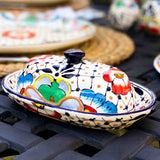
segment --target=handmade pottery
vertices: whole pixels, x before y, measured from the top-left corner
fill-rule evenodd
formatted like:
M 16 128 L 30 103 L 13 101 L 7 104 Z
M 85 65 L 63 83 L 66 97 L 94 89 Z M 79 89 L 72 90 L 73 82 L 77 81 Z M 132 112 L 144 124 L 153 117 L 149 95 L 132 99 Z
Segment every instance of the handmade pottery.
M 112 4 L 111 5 L 109 12 L 109 19 L 111 23 L 113 26 L 114 27 L 121 30 L 125 30 L 129 29 L 138 18 L 139 14 L 139 8 L 137 2 L 133 0 L 114 0 Z
M 128 127 L 136 121 L 150 113 L 154 109 L 155 97 L 152 91 L 140 85 L 133 82 L 130 82 L 128 76 L 122 71 L 114 67 L 94 62 L 90 62 L 82 59 L 85 55 L 85 53 L 79 50 L 69 50 L 64 52 L 64 56 L 48 55 L 30 59 L 24 70 L 20 70 L 5 77 L 2 84 L 4 89 L 12 99 L 30 110 L 49 117 L 65 121 L 69 121 L 70 123 L 91 128 L 100 129 L 115 129 Z
M 160 0 L 148 0 L 150 1 L 146 1 L 143 5 L 141 11 L 140 22 L 140 26 L 141 30 L 146 32 L 150 34 L 152 34 L 159 35 L 160 33 Z
M 160 72 L 160 54 L 156 56 L 153 62 L 154 67 L 159 74 Z
M 88 21 L 78 19 L 74 19 L 62 18 L 48 12 L 30 13 L 32 12 L 18 12 L 1 12 L 0 15 L 0 29 L 0 52 L 5 53 L 26 53 L 30 52 L 34 53 L 59 49 L 65 48 L 74 45 L 81 43 L 90 39 L 93 37 L 96 31 L 96 27 Z

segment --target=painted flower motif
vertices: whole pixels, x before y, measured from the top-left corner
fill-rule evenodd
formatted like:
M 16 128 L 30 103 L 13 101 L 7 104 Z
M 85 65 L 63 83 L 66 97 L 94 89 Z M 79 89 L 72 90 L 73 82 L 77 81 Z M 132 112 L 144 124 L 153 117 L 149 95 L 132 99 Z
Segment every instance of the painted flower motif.
M 24 74 L 21 74 L 18 78 L 17 85 L 17 89 L 18 93 L 21 93 L 19 94 L 24 95 L 25 89 L 26 87 L 32 83 L 33 79 L 33 75 L 29 73 L 30 74 L 28 74 L 24 76 Z
M 106 101 L 106 97 L 103 95 L 99 93 L 97 93 L 95 94 L 92 90 L 86 89 L 84 89 L 80 94 L 80 98 L 83 103 L 84 107 L 84 112 L 102 113 L 115 113 L 117 112 L 117 108 L 112 102 L 108 101 Z
M 104 72 L 103 75 L 103 79 L 108 82 L 111 82 L 112 84 L 112 91 L 116 94 L 120 94 L 124 95 L 128 94 L 129 91 L 131 91 L 131 87 L 130 82 L 128 77 L 124 72 L 120 70 L 115 68 L 111 68 L 110 70 Z
M 20 40 L 26 39 L 30 39 L 36 36 L 36 34 L 32 32 L 24 30 L 15 30 L 11 31 L 7 31 L 2 34 L 3 37 L 6 37 L 14 39 L 22 39 Z
M 25 89 L 25 96 L 29 97 L 30 98 L 38 100 L 57 107 L 60 107 L 73 110 L 83 111 L 83 106 L 81 102 L 78 98 L 71 96 L 69 96 L 71 89 L 69 84 L 65 79 L 61 78 L 54 79 L 52 76 L 45 74 L 43 75 L 42 75 L 35 80 L 34 84 L 30 85 L 28 85 Z M 42 108 L 44 107 L 39 104 L 35 103 L 34 105 L 38 107 L 39 108 L 44 109 Z
M 57 103 L 66 96 L 70 93 L 70 86 L 66 81 L 61 78 L 60 78 L 56 80 L 51 76 L 46 74 L 47 75 L 43 74 L 45 75 L 41 75 L 34 83 L 32 87 L 32 85 L 30 85 L 26 87 L 27 91 L 27 94 L 29 94 L 34 97 L 37 98 L 38 94 L 37 96 L 38 93 L 39 95 L 43 101 L 44 101 L 45 100 L 53 103 Z M 36 93 L 34 92 L 37 92 L 37 95 Z M 43 98 L 45 99 L 43 100 Z

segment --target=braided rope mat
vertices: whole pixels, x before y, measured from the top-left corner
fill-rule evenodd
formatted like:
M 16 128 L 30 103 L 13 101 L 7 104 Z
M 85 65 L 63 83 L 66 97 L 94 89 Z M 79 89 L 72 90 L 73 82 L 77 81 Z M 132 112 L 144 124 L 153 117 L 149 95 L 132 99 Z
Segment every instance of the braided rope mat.
M 118 64 L 131 56 L 134 52 L 135 49 L 133 40 L 125 34 L 106 27 L 97 26 L 97 32 L 95 36 L 95 37 L 88 41 L 72 47 L 72 48 L 79 49 L 83 50 L 86 54 L 85 59 L 92 61 L 96 61 L 102 63 L 104 63 L 110 65 Z M 6 64 L 0 64 L 0 77 L 1 77 L 19 69 L 21 69 L 25 67 L 25 63 L 10 63 Z M 47 53 L 43 53 L 46 54 L 55 54 L 62 55 L 64 51 L 65 50 L 57 50 L 59 51 L 54 51 Z M 28 57 L 33 57 L 33 55 L 29 54 L 27 54 Z M 25 56 L 27 56 L 26 55 L 22 55 Z M 35 55 L 38 56 L 40 55 Z
M 17 9 L 20 10 L 27 11 L 38 12 L 54 9 L 58 7 L 62 7 L 69 6 L 73 8 L 75 10 L 77 10 L 88 7 L 90 5 L 90 1 L 92 0 L 66 0 L 62 3 L 56 3 L 58 4 L 54 3 L 52 4 L 46 3 L 46 6 L 44 3 L 39 6 L 37 3 L 33 5 L 34 4 L 30 5 L 32 4 L 29 5 L 23 4 L 22 0 L 21 3 L 15 3 L 15 4 L 10 2 L 10 0 L 6 1 L 4 0 L 0 0 L 0 10 L 3 11 L 7 11 L 7 10 L 9 11 Z M 40 7 L 38 9 L 37 6 L 38 6 Z

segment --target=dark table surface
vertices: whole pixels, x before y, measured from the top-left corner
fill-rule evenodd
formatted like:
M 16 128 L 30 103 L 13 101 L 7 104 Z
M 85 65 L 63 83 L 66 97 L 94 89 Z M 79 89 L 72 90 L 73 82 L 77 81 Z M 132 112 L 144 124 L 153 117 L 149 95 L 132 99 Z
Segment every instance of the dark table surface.
M 13 155 L 19 155 L 13 159 L 20 160 L 92 160 L 125 160 L 129 159 L 134 160 L 160 160 L 160 151 L 159 147 L 160 131 L 160 111 L 159 107 L 160 93 L 160 76 L 153 67 L 153 61 L 160 50 L 160 37 L 149 36 L 139 31 L 136 26 L 125 33 L 131 36 L 134 41 L 136 46 L 136 50 L 132 57 L 120 64 L 115 66 L 127 73 L 130 79 L 147 87 L 154 91 L 157 97 L 156 111 L 144 119 L 131 126 L 127 130 L 117 131 L 118 135 L 107 131 L 88 129 L 75 126 L 40 116 L 24 109 L 6 96 L 1 87 L 0 90 L 0 157 L 3 157 Z M 98 19 L 93 21 L 94 23 L 109 27 L 108 19 Z M 101 8 L 107 12 L 107 6 L 96 6 L 96 8 Z M 124 134 L 121 133 L 125 131 Z

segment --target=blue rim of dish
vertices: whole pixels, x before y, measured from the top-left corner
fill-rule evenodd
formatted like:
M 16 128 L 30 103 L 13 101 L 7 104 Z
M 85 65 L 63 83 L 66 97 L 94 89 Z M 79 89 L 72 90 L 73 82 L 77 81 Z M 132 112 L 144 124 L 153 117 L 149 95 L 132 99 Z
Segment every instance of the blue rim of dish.
M 5 83 L 5 81 L 9 76 L 13 75 L 18 72 L 22 71 L 23 70 L 19 70 L 17 71 L 12 73 L 3 78 L 2 82 L 1 84 L 3 89 L 7 90 L 7 92 L 15 95 L 20 98 L 27 99 L 25 100 L 31 101 L 35 101 L 33 102 L 38 103 L 49 107 L 58 109 L 63 110 L 69 111 L 70 112 L 74 112 L 82 114 L 87 114 L 101 116 L 101 115 L 104 116 L 120 116 L 125 115 L 134 114 L 145 111 L 150 109 L 151 111 L 155 109 L 156 105 L 155 107 L 156 100 L 156 96 L 153 91 L 152 91 L 144 86 L 131 81 L 129 82 L 131 82 L 131 86 L 135 86 L 140 88 L 144 90 L 149 93 L 152 99 L 152 101 L 150 105 L 146 108 L 136 111 L 124 113 L 111 114 L 105 113 L 107 114 L 103 113 L 95 113 L 83 112 L 69 109 L 57 107 L 58 106 L 54 106 L 50 104 L 49 104 L 33 99 L 26 97 L 20 94 L 16 93 L 10 89 L 9 89 Z
M 156 64 L 158 58 L 160 58 L 160 54 L 158 54 L 155 58 L 153 62 L 153 65 L 155 69 L 159 74 L 160 72 L 160 67 L 159 70 L 156 66 L 157 62 Z

